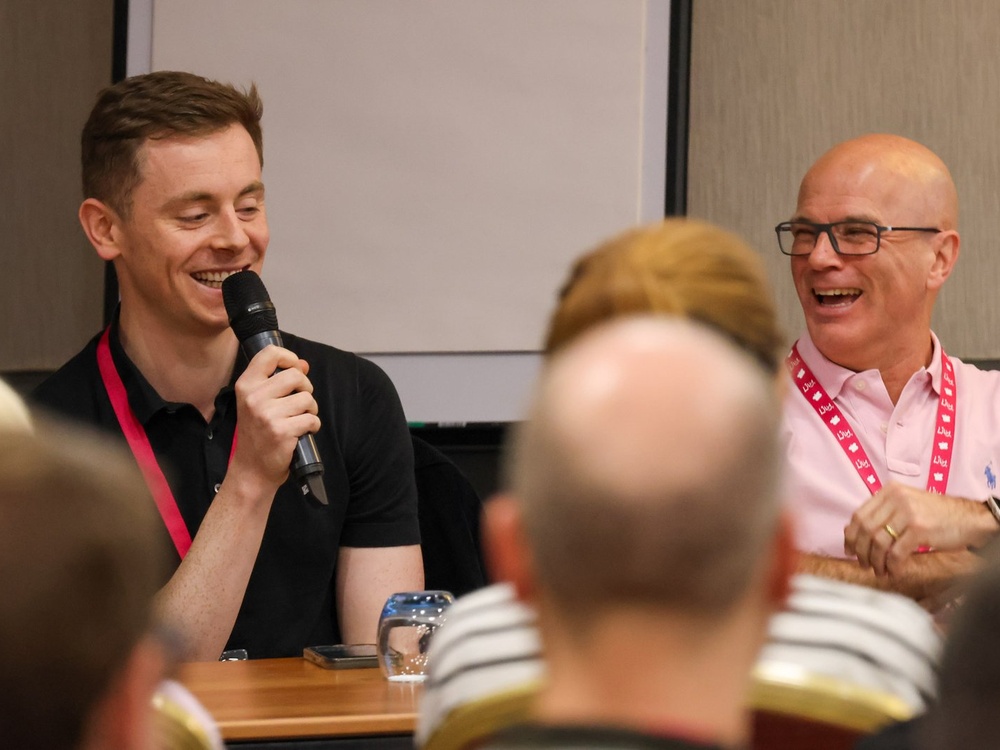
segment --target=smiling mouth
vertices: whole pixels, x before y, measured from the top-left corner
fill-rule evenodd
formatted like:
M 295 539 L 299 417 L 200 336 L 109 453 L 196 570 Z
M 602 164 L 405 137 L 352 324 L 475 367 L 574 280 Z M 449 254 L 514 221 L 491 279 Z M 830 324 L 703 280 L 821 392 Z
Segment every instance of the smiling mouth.
M 821 290 L 813 289 L 813 295 L 821 306 L 832 307 L 845 307 L 854 303 L 861 296 L 862 290 L 855 288 L 836 288 L 838 289 Z
M 191 274 L 192 278 L 198 282 L 213 289 L 221 289 L 223 281 L 230 276 L 245 270 L 250 266 L 244 268 L 231 271 L 211 272 L 200 272 Z

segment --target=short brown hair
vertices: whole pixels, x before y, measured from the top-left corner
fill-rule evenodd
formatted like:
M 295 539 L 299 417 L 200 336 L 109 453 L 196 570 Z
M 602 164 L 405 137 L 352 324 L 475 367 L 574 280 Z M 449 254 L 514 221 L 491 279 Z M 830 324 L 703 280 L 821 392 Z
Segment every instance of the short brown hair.
M 130 214 L 132 193 L 141 180 L 140 150 L 146 140 L 164 138 L 176 135 L 201 136 L 217 132 L 233 124 L 243 125 L 251 137 L 263 167 L 263 147 L 261 121 L 263 106 L 255 85 L 246 91 L 189 73 L 173 71 L 158 71 L 128 78 L 101 91 L 82 132 L 81 143 L 83 192 L 85 198 L 95 198 L 104 202 L 125 219 Z
M 545 348 L 552 353 L 595 324 L 624 315 L 648 313 L 674 315 L 703 322 L 732 339 L 760 360 L 773 373 L 778 371 L 785 339 L 777 319 L 775 304 L 760 256 L 737 236 L 704 221 L 676 218 L 624 232 L 577 259 L 560 293 L 558 306 L 551 320 Z
M 132 458 L 108 446 L 97 436 L 72 434 L 41 423 L 36 435 L 0 430 L 0 695 L 0 736 L 6 746 L 21 748 L 72 748 L 80 745 L 88 718 L 141 638 L 150 630 L 153 595 L 166 579 L 164 542 L 152 502 Z

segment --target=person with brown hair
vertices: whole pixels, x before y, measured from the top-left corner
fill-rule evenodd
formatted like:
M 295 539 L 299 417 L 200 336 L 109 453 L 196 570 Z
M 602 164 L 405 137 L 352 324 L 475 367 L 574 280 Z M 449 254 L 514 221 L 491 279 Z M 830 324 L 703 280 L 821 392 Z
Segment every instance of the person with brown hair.
M 131 458 L 92 434 L 76 434 L 42 424 L 35 435 L 9 425 L 0 430 L 0 689 L 0 736 L 7 747 L 29 750 L 135 750 L 153 748 L 152 696 L 166 672 L 168 652 L 154 632 L 153 597 L 167 577 L 166 557 L 149 494 Z
M 284 347 L 267 347 L 247 362 L 231 329 L 221 293 L 222 281 L 237 272 L 261 271 L 269 241 L 262 173 L 261 101 L 254 88 L 244 91 L 188 73 L 160 71 L 127 79 L 101 92 L 82 133 L 83 197 L 79 222 L 100 258 L 113 263 L 120 284 L 120 305 L 110 326 L 35 391 L 34 400 L 41 406 L 125 436 L 149 480 L 175 551 L 174 574 L 158 596 L 164 618 L 184 634 L 192 659 L 217 659 L 223 650 L 245 650 L 251 658 L 300 655 L 304 646 L 337 642 L 373 643 L 380 609 L 389 593 L 423 587 L 411 441 L 395 388 L 379 367 L 355 355 L 284 333 Z M 323 481 L 329 506 L 303 496 L 288 470 L 299 437 L 312 432 L 325 470 Z
M 706 222 L 690 219 L 668 219 L 650 226 L 628 230 L 584 255 L 575 262 L 560 293 L 558 304 L 550 322 L 544 349 L 551 354 L 596 323 L 631 314 L 657 314 L 684 317 L 705 323 L 732 339 L 755 357 L 771 372 L 777 372 L 783 355 L 784 335 L 779 327 L 772 295 L 760 257 L 737 236 Z

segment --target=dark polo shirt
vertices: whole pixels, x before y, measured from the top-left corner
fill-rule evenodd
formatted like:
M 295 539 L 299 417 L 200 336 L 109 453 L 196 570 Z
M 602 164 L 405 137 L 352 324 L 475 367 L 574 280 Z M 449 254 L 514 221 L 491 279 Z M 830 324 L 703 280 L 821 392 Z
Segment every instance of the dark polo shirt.
M 322 426 L 315 439 L 324 464 L 324 483 L 330 503 L 327 507 L 303 496 L 295 480 L 288 480 L 276 492 L 259 552 L 227 649 L 246 648 L 251 658 L 299 656 L 305 646 L 341 642 L 336 613 L 335 588 L 337 557 L 340 546 L 361 547 L 401 546 L 420 543 L 410 437 L 397 394 L 389 378 L 376 365 L 353 354 L 283 333 L 284 346 L 308 362 Z M 247 366 L 244 355 L 237 355 L 232 382 L 216 395 L 214 417 L 207 423 L 194 405 L 164 401 L 132 363 L 121 346 L 115 327 L 110 338 L 112 356 L 125 387 L 131 408 L 143 426 L 193 538 L 226 474 L 237 418 L 236 398 L 232 385 Z M 32 403 L 61 416 L 97 425 L 124 439 L 96 365 L 97 336 L 77 355 L 36 389 Z M 163 537 L 179 565 L 180 559 L 164 526 Z

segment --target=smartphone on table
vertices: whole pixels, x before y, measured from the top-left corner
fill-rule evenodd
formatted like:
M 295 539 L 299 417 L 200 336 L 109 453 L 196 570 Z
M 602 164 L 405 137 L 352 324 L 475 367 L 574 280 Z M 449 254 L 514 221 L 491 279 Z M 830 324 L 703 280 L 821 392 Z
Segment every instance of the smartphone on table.
M 304 658 L 324 668 L 335 669 L 365 668 L 378 666 L 376 648 L 375 644 L 337 644 L 335 645 L 322 645 L 306 647 L 303 652 Z

